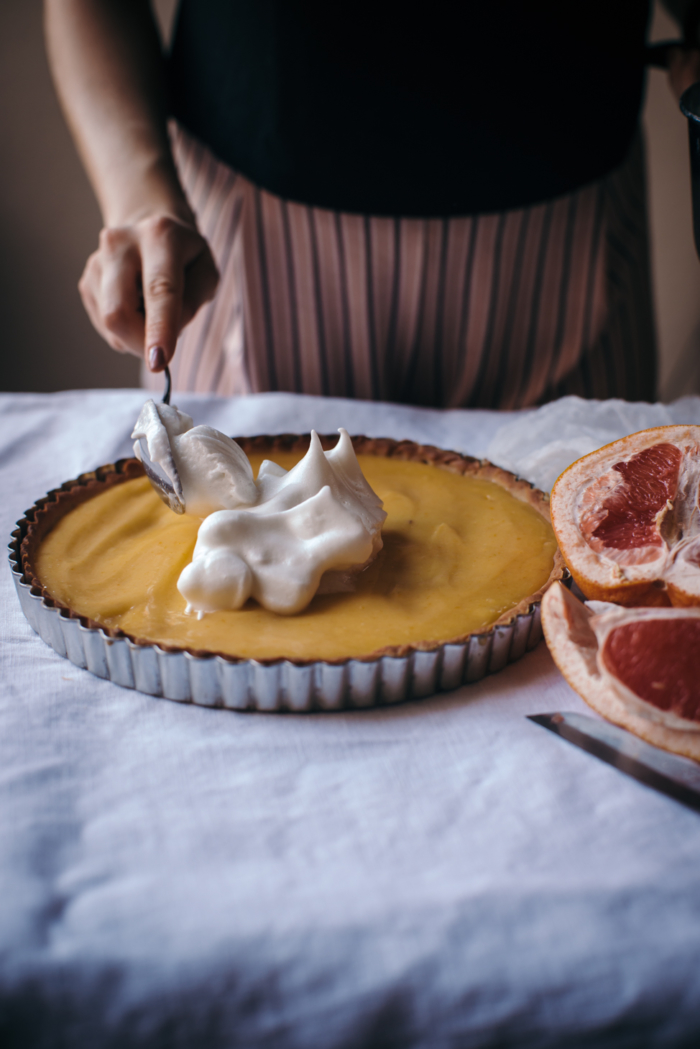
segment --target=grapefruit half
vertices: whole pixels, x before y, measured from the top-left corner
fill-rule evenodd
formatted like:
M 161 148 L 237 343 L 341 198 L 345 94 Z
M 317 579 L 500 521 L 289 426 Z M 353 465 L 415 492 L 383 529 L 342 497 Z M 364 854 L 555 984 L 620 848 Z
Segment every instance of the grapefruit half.
M 683 606 L 700 605 L 700 509 L 697 502 L 700 482 L 700 425 L 675 425 L 644 430 L 614 442 L 578 460 L 561 475 L 553 487 L 551 498 L 552 524 L 564 558 L 578 586 L 587 598 L 614 602 L 624 605 Z
M 584 605 L 560 583 L 554 583 L 542 600 L 542 624 L 547 643 L 555 662 L 570 685 L 599 714 L 659 747 L 700 761 L 700 608 L 627 608 L 600 602 Z

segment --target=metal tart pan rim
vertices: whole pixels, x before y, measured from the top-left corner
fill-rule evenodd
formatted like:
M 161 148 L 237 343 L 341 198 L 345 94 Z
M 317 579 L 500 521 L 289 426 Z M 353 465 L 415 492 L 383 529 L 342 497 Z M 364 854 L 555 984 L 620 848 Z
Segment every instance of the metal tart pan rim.
M 480 681 L 536 647 L 542 637 L 539 597 L 507 621 L 461 639 L 439 643 L 426 649 L 412 648 L 406 655 L 378 654 L 368 659 L 296 662 L 288 659 L 261 661 L 169 648 L 123 636 L 111 636 L 106 629 L 54 603 L 24 576 L 19 549 L 36 512 L 59 493 L 122 464 L 108 465 L 65 484 L 41 499 L 18 521 L 9 548 L 10 567 L 22 610 L 36 633 L 60 655 L 97 676 L 156 697 L 213 708 L 263 712 L 317 712 L 382 707 L 413 699 L 418 699 Z

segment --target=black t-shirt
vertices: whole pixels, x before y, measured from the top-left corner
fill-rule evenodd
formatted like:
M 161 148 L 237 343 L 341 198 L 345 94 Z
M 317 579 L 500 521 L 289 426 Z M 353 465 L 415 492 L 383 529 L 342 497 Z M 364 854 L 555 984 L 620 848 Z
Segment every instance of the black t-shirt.
M 523 206 L 559 196 L 606 174 L 624 159 L 636 129 L 644 82 L 644 45 L 650 5 L 644 0 L 482 0 L 478 3 L 435 0 L 416 9 L 395 3 L 361 0 L 182 0 L 169 64 L 172 112 L 186 128 L 209 145 L 220 158 L 259 185 L 287 199 L 338 210 L 378 215 L 430 216 L 484 213 Z

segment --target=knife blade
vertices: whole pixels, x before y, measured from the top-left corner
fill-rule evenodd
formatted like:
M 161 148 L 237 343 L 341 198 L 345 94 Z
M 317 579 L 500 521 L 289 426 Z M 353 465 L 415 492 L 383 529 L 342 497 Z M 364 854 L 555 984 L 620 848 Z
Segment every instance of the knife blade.
M 529 719 L 609 764 L 645 785 L 670 797 L 696 812 L 700 813 L 700 766 L 691 760 L 660 749 L 636 737 L 616 725 L 574 712 L 558 712 L 548 714 L 528 715 Z

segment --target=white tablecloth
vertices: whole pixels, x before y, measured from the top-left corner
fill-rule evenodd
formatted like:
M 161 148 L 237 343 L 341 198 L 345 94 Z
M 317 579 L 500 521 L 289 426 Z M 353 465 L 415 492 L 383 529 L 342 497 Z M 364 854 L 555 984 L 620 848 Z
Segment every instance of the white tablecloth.
M 544 646 L 479 685 L 389 710 L 309 716 L 235 714 L 153 699 L 95 678 L 54 654 L 24 622 L 6 569 L 1 573 L 0 768 L 0 1043 L 4 1048 L 149 1049 L 448 1047 L 688 1046 L 700 1044 L 700 818 L 526 721 L 526 713 L 586 708 L 559 676 Z M 490 448 L 511 465 L 529 456 L 530 472 L 553 470 L 546 442 L 567 423 L 570 458 L 596 436 L 674 418 L 700 421 L 700 401 L 686 401 L 672 409 L 583 405 L 573 399 L 539 412 L 536 447 L 527 444 L 533 421 L 485 412 L 439 412 L 264 394 L 239 401 L 181 397 L 180 408 L 233 434 L 347 427 L 353 432 L 414 438 L 481 455 Z M 4 534 L 36 497 L 75 474 L 129 453 L 128 435 L 144 396 L 136 391 L 0 397 L 0 476 Z

